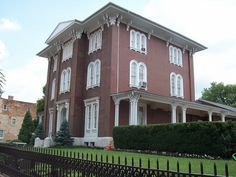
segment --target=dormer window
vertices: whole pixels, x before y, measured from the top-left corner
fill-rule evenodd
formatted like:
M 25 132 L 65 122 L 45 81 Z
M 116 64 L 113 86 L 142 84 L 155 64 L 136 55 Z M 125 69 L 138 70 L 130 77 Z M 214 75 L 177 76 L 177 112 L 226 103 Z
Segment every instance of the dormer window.
M 131 30 L 130 33 L 130 49 L 133 50 L 137 51 L 138 52 L 146 54 L 147 52 L 147 40 L 146 35 L 137 31 L 133 30 Z
M 178 66 L 183 67 L 182 57 L 182 53 L 181 49 L 178 48 L 170 45 L 169 48 L 169 62 Z
M 97 49 L 101 49 L 102 45 L 102 30 L 100 30 L 102 29 L 98 30 L 93 33 L 89 36 L 89 49 L 88 54 L 92 53 L 93 52 L 99 50 Z
M 68 42 L 63 45 L 63 52 L 62 61 L 65 61 L 71 58 L 72 58 L 73 50 L 73 42 L 71 41 Z

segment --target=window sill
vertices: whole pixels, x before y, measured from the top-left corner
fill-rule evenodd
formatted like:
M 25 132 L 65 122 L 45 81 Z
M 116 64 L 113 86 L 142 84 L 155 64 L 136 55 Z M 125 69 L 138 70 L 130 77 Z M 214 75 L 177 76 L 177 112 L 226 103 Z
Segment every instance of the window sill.
M 72 57 L 73 56 L 69 57 L 61 60 L 63 61 L 61 62 L 64 62 L 71 59 Z
M 146 50 L 144 51 L 131 47 L 130 46 L 130 50 L 132 50 L 140 53 L 143 54 L 147 55 L 147 51 Z
M 128 86 L 131 88 L 135 88 L 141 90 L 147 90 L 147 87 L 145 87 L 145 88 L 133 85 Z
M 99 83 L 98 85 L 94 85 L 92 86 L 86 87 L 86 90 L 93 89 L 101 86 L 100 85 Z
M 101 47 L 98 48 L 94 50 L 89 51 L 88 54 L 88 55 L 93 53 L 99 50 L 101 50 Z

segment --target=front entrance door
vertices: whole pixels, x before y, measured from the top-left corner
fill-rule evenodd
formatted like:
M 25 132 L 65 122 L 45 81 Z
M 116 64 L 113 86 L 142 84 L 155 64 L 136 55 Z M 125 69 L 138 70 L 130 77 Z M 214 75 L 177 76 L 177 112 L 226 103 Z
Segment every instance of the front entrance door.
M 147 105 L 144 103 L 139 103 L 138 106 L 138 125 L 146 125 L 147 123 Z

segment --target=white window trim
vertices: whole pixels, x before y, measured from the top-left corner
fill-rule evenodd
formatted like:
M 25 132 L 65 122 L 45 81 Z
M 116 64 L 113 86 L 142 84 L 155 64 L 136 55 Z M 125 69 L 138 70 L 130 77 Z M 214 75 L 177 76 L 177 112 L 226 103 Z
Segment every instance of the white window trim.
M 55 97 L 55 87 L 56 79 L 54 78 L 52 82 L 51 93 L 51 99 L 52 101 Z
M 98 130 L 99 120 L 99 97 L 95 97 L 93 98 L 92 98 L 84 100 L 85 108 L 85 133 L 86 135 L 87 131 L 93 130 L 91 131 L 96 131 Z M 97 117 L 96 125 L 96 129 L 94 126 L 94 117 L 95 119 L 94 112 L 95 114 L 94 104 L 98 105 L 97 106 L 97 109 L 96 114 L 97 112 L 96 119 Z M 89 113 L 88 115 L 89 106 L 91 106 L 91 114 L 90 127 L 89 129 L 88 121 L 88 117 Z
M 102 48 L 102 30 L 100 29 L 96 31 L 89 35 L 89 47 L 88 54 L 92 53 Z
M 69 67 L 65 69 L 61 72 L 60 88 L 60 93 L 63 93 L 70 92 L 71 76 L 71 68 Z M 65 72 L 65 77 L 64 75 Z
M 184 88 L 183 77 L 179 74 L 177 74 L 173 72 L 170 74 L 170 95 L 173 96 L 180 98 L 184 98 Z M 178 93 L 178 80 L 180 77 L 180 96 Z M 174 75 L 174 89 L 173 91 L 172 84 L 172 78 Z
M 53 71 L 54 73 L 57 69 L 58 56 L 57 55 L 53 57 Z
M 145 34 L 143 33 L 138 32 L 140 31 L 136 31 L 133 29 L 131 30 L 130 31 L 130 49 L 144 54 L 147 54 L 147 38 Z M 143 41 L 142 40 L 142 36 L 144 39 L 144 41 Z M 143 48 L 145 49 L 142 49 L 142 47 L 143 45 L 144 47 Z M 144 42 L 144 44 L 142 43 L 143 42 Z M 139 47 L 138 45 L 139 43 Z
M 72 58 L 73 52 L 73 40 L 71 40 L 69 41 L 62 46 L 63 49 L 62 54 L 62 62 L 63 62 Z
M 94 62 L 90 62 L 87 68 L 87 83 L 86 88 L 87 90 L 91 88 L 100 87 L 101 71 L 101 61 L 98 59 L 97 58 Z M 96 80 L 96 74 L 98 73 L 98 80 Z M 98 71 L 96 69 L 96 64 L 98 64 Z
M 178 48 L 171 45 L 169 47 L 169 61 L 170 63 L 178 66 L 183 67 L 183 54 L 182 50 Z
M 145 64 L 146 63 L 140 62 L 135 61 L 137 60 L 131 60 L 130 63 L 130 76 L 129 80 L 130 79 L 129 83 L 130 87 L 134 87 L 140 89 L 141 89 L 140 82 L 141 82 L 139 76 L 139 70 L 140 66 L 143 66 L 144 68 L 144 78 L 142 82 L 146 82 L 146 87 L 143 89 L 147 90 L 147 68 Z M 134 85 L 132 82 L 132 64 L 135 63 L 137 67 L 136 68 L 136 72 L 135 70 L 136 75 L 136 79 Z
M 17 120 L 17 118 L 16 117 L 12 117 L 11 120 L 11 124 L 12 126 L 16 126 Z M 15 120 L 15 123 L 12 122 Z

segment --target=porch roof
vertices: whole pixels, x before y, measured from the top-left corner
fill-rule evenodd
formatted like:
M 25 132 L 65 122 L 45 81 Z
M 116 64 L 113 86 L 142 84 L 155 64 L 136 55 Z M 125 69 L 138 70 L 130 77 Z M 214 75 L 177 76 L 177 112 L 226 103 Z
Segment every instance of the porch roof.
M 155 102 L 163 103 L 166 104 L 175 105 L 187 108 L 209 112 L 219 113 L 220 114 L 224 114 L 231 117 L 236 119 L 236 109 L 226 106 L 222 105 L 219 105 L 216 103 L 211 102 L 211 105 L 210 103 L 206 104 L 207 103 L 203 101 L 199 101 L 199 100 L 194 102 L 188 101 L 181 99 L 172 97 L 164 96 L 143 91 L 137 90 L 131 90 L 129 91 L 111 94 L 111 95 L 115 101 L 115 99 L 122 100 L 128 99 L 133 95 L 140 95 L 139 99 Z

